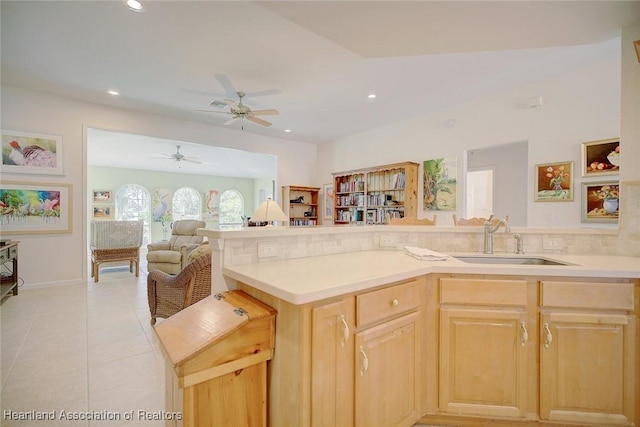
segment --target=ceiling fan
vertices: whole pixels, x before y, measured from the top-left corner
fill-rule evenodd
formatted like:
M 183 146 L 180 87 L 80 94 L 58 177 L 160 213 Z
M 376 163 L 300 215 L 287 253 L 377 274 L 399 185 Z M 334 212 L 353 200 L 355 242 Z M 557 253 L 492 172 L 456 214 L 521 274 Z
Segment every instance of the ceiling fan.
M 244 92 L 236 92 L 239 98 L 238 102 L 229 99 L 225 99 L 224 102 L 219 100 L 214 100 L 209 104 L 212 106 L 223 107 L 228 106 L 230 107 L 229 111 L 220 111 L 200 110 L 198 111 L 226 114 L 233 116 L 223 125 L 228 125 L 234 123 L 237 119 L 242 119 L 242 128 L 245 119 L 252 122 L 265 127 L 271 126 L 272 123 L 256 116 L 269 115 L 279 115 L 278 110 L 274 109 L 253 110 L 249 107 L 243 104 Z
M 170 154 L 161 154 L 152 156 L 152 158 L 157 159 L 170 159 L 175 161 L 180 162 L 184 161 L 199 164 L 203 163 L 196 157 L 190 157 L 183 155 L 180 151 L 181 145 L 176 145 L 177 150 L 176 153 Z

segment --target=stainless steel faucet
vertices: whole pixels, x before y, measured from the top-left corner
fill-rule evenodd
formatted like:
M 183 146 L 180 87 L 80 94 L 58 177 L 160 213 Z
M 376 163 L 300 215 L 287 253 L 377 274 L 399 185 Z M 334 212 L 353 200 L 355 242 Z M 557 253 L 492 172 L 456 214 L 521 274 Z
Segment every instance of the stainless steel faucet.
M 492 221 L 493 215 L 491 215 L 484 224 L 484 254 L 493 254 L 493 234 L 498 230 L 501 225 L 505 225 L 505 232 L 511 232 L 510 227 L 508 223 L 505 219 L 499 219 L 495 226 L 493 225 Z
M 516 241 L 516 246 L 515 253 L 518 254 L 524 254 L 523 245 L 523 241 L 522 236 L 518 234 L 514 234 L 514 238 Z

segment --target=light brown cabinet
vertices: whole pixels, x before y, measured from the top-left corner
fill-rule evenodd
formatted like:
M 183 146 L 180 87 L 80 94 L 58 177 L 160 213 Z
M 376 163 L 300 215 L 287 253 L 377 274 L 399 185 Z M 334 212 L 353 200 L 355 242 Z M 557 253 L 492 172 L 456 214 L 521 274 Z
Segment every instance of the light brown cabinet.
M 312 309 L 311 354 L 311 426 L 315 427 L 351 425 L 353 421 L 353 386 L 354 358 L 353 335 L 354 323 L 353 296 Z
M 439 387 L 440 410 L 445 413 L 505 417 L 525 417 L 529 389 L 527 378 L 529 332 L 529 324 L 527 308 L 527 282 L 523 280 L 512 280 L 460 278 L 442 278 L 441 282 Z
M 637 346 L 640 335 L 637 326 L 639 283 L 624 279 L 605 281 L 577 279 L 551 280 L 527 277 L 440 275 L 437 281 L 430 281 L 430 294 L 438 300 L 427 299 L 427 311 L 435 313 L 434 323 L 427 332 L 427 341 L 437 340 L 439 347 L 437 360 L 429 359 L 428 370 L 438 370 L 438 381 L 428 380 L 429 390 L 438 396 L 430 395 L 422 422 L 444 425 L 463 417 L 503 420 L 501 425 L 514 425 L 525 420 L 555 426 L 573 425 L 592 426 L 636 426 L 640 415 L 637 398 L 640 387 L 636 379 L 640 362 Z
M 308 226 L 313 226 L 318 225 L 319 205 L 319 192 L 320 188 L 316 187 L 294 186 L 282 186 L 282 198 L 283 211 L 289 218 L 289 225 L 293 227 Z
M 270 367 L 269 424 L 275 426 L 358 426 L 367 427 L 412 426 L 419 418 L 421 323 L 420 310 L 424 277 L 390 285 L 385 288 L 305 305 L 295 306 L 239 282 L 239 288 L 278 310 L 277 347 Z
M 333 215 L 335 224 L 385 224 L 390 217 L 417 217 L 417 208 L 418 164 L 410 162 L 399 163 L 342 172 L 334 173 L 334 208 Z
M 540 418 L 551 421 L 587 423 L 597 425 L 634 425 L 636 374 L 636 318 L 633 314 L 634 306 L 634 286 L 630 283 L 595 283 L 542 281 L 541 286 L 542 294 L 540 332 Z

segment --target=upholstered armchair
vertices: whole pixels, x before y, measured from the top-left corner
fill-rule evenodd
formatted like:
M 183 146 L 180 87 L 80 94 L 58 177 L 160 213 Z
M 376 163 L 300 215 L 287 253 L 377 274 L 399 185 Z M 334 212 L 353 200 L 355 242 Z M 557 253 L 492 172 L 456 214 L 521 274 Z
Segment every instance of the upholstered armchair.
M 147 277 L 147 286 L 148 300 L 151 318 L 150 322 L 154 326 L 158 317 L 166 318 L 203 299 L 211 294 L 211 251 L 204 250 L 195 257 L 190 257 L 190 262 L 176 275 L 171 275 L 159 270 L 151 270 Z M 209 248 L 208 244 L 201 246 Z
M 148 252 L 147 256 L 148 270 L 158 269 L 170 274 L 177 274 L 186 266 L 188 254 L 203 241 L 203 237 L 196 235 L 197 228 L 204 228 L 206 225 L 204 221 L 192 220 L 177 220 L 172 225 L 172 232 L 169 241 L 157 242 L 151 243 L 147 245 Z

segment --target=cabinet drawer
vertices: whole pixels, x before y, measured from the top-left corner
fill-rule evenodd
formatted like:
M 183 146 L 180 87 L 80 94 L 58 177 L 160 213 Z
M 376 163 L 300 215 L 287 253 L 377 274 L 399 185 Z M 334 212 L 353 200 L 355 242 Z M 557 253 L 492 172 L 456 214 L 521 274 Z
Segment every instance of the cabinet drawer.
M 541 285 L 541 306 L 547 307 L 584 308 L 607 309 L 630 310 L 634 310 L 634 286 L 632 283 L 596 282 L 571 282 L 543 281 Z
M 413 281 L 360 295 L 356 296 L 357 318 L 357 326 L 373 323 L 398 314 L 414 309 L 420 305 L 420 280 L 413 280 Z
M 440 283 L 441 287 L 441 303 L 460 304 L 519 306 L 525 306 L 527 303 L 527 282 L 524 280 L 507 280 L 485 279 L 459 278 L 443 278 Z

